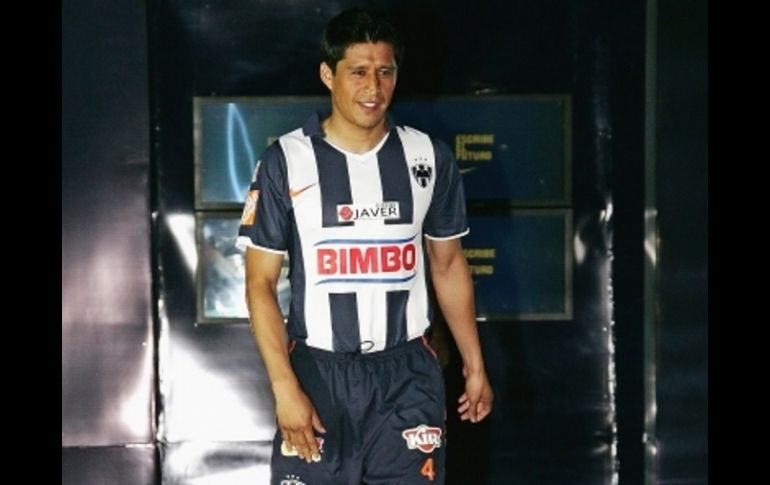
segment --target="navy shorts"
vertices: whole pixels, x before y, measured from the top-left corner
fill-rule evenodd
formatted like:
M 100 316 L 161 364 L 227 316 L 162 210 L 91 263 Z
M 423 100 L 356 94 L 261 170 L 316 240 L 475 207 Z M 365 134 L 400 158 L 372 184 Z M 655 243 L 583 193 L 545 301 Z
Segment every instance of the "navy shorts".
M 445 390 L 442 373 L 434 352 L 422 337 L 386 350 L 367 354 L 330 352 L 309 347 L 301 343 L 295 345 L 290 356 L 292 366 L 303 389 L 315 407 L 326 430 L 323 434 L 315 433 L 322 450 L 320 462 L 308 463 L 283 448 L 280 428 L 276 433 L 271 461 L 272 485 L 295 485 L 424 484 L 443 485 L 445 470 Z

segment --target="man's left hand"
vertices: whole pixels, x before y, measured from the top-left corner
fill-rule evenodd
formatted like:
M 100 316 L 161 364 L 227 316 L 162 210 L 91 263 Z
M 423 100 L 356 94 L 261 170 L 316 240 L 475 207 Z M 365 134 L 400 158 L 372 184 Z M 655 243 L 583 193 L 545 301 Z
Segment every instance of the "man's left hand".
M 490 414 L 492 410 L 494 395 L 490 385 L 485 371 L 468 371 L 465 367 L 462 372 L 465 377 L 465 391 L 460 397 L 458 401 L 459 403 L 458 412 L 462 421 L 470 420 L 473 423 L 477 423 Z

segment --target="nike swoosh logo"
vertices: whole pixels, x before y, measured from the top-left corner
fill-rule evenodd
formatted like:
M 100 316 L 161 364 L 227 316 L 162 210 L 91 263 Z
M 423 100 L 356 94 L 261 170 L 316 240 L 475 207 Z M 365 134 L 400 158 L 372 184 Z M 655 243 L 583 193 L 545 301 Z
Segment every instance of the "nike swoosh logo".
M 295 198 L 296 197 L 305 191 L 318 184 L 315 182 L 299 189 L 291 189 L 289 190 L 289 194 L 291 198 Z
M 479 167 L 472 167 L 474 168 L 470 168 L 460 169 L 460 173 L 461 175 L 465 174 L 470 173 L 476 170 Z

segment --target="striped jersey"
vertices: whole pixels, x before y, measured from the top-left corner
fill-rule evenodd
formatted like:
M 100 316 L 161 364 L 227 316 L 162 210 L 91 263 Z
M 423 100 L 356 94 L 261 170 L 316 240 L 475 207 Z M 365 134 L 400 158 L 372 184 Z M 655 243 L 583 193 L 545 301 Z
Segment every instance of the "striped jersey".
M 461 237 L 468 232 L 464 194 L 457 164 L 448 146 L 413 128 L 396 126 L 388 116 L 389 131 L 379 144 L 366 153 L 355 154 L 333 145 L 324 138 L 319 114 L 315 114 L 301 128 L 284 135 L 266 149 L 257 165 L 244 208 L 239 229 L 238 246 L 289 254 L 290 278 L 292 293 L 287 329 L 290 338 L 304 341 L 309 346 L 337 352 L 378 351 L 421 336 L 431 324 L 423 237 L 440 240 Z

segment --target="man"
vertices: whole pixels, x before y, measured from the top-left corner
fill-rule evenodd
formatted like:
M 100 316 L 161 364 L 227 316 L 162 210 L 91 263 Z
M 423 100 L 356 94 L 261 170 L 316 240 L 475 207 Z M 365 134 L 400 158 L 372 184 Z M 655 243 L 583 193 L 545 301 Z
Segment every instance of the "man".
M 439 304 L 464 360 L 465 391 L 458 401 L 461 419 L 477 423 L 491 412 L 493 395 L 485 370 L 476 327 L 472 280 L 458 239 L 468 232 L 462 183 L 456 163 L 447 146 L 416 130 L 395 125 L 387 112 L 396 84 L 403 47 L 393 26 L 368 10 L 347 10 L 330 21 L 323 37 L 320 78 L 330 91 L 332 108 L 329 117 L 312 116 L 302 128 L 285 135 L 267 149 L 258 164 L 242 218 L 238 244 L 246 248 L 247 297 L 253 332 L 269 376 L 275 399 L 278 427 L 272 457 L 273 484 L 444 483 L 445 433 L 445 391 L 440 368 L 424 335 L 430 324 L 425 255 Z M 286 327 L 276 301 L 276 285 L 285 251 L 290 255 L 292 300 Z

